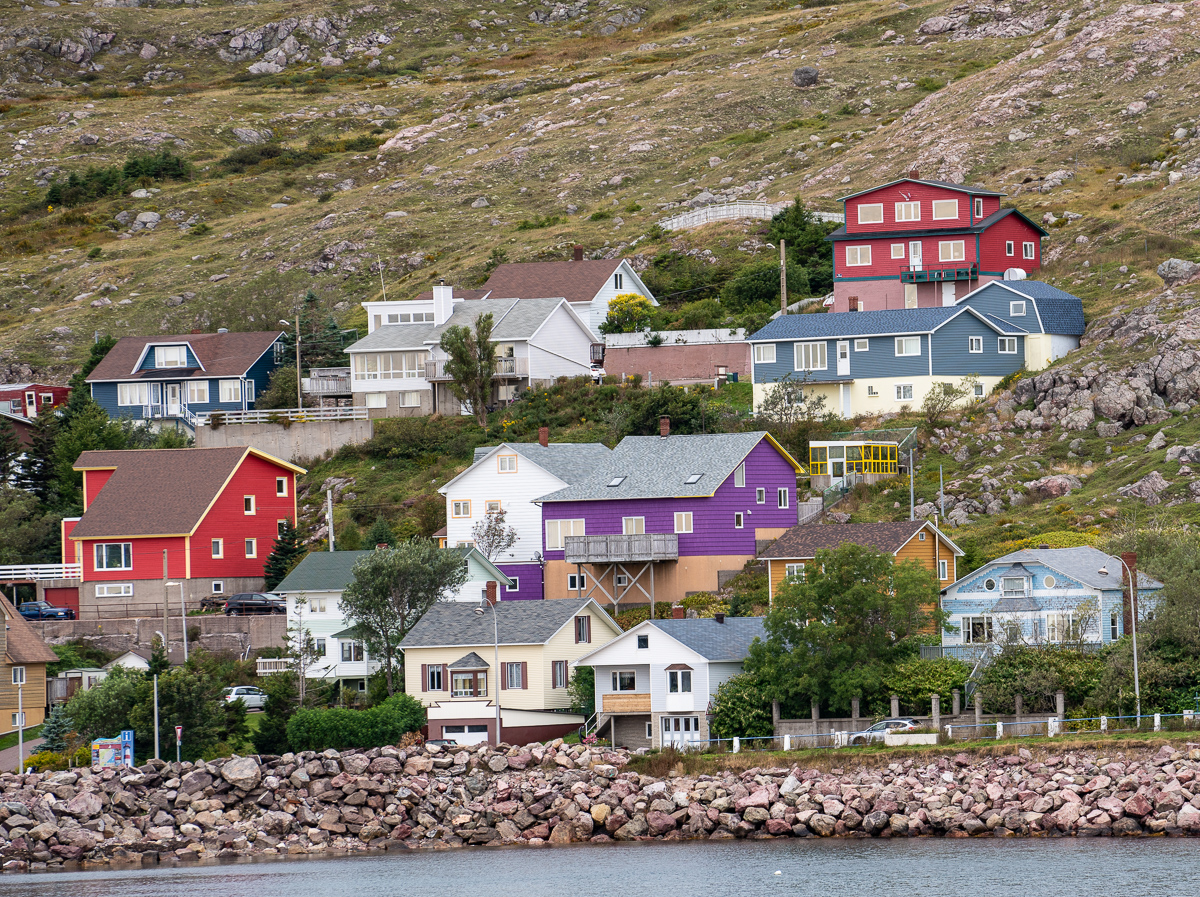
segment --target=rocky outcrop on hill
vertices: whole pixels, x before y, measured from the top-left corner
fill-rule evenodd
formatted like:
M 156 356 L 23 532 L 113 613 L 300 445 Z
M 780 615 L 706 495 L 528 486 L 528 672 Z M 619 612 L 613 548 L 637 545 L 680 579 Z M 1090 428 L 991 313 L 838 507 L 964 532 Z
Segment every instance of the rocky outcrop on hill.
M 1200 749 L 1183 753 L 1166 744 L 1153 756 L 1111 759 L 1080 751 L 1037 759 L 1026 749 L 1007 757 L 977 759 L 961 754 L 924 763 L 911 760 L 835 773 L 785 767 L 659 779 L 624 770 L 629 753 L 555 743 L 519 747 L 425 748 L 313 753 L 180 764 L 153 761 L 138 769 L 91 769 L 0 777 L 0 854 L 5 871 L 23 871 L 71 862 L 153 864 L 216 856 L 298 854 L 369 849 L 621 841 L 850 836 L 861 837 L 1071 835 L 1200 835 Z

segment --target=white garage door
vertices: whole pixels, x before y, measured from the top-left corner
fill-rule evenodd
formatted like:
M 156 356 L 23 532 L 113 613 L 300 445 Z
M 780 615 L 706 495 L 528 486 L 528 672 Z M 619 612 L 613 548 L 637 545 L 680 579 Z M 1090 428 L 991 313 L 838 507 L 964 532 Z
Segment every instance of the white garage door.
M 488 741 L 488 725 L 482 725 L 449 725 L 442 728 L 442 737 L 461 745 L 471 745 Z

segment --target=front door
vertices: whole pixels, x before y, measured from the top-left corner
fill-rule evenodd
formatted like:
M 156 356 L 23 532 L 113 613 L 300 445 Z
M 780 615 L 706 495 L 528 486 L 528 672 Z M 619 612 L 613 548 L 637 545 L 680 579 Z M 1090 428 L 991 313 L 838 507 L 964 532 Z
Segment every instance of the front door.
M 839 341 L 836 346 L 837 350 L 837 374 L 840 376 L 849 376 L 850 372 L 850 345 L 849 341 Z
M 953 306 L 955 303 L 956 290 L 954 281 L 943 281 L 942 285 L 942 302 L 943 306 Z
M 920 241 L 912 241 L 909 246 L 910 265 L 913 271 L 918 271 L 922 270 L 922 245 Z
M 167 407 L 166 412 L 168 416 L 177 416 L 181 413 L 180 400 L 180 385 L 176 383 L 166 384 L 166 403 Z
M 663 716 L 662 721 L 662 746 L 686 747 L 701 741 L 701 736 L 698 716 L 675 716 L 671 717 Z
M 847 419 L 853 415 L 852 407 L 851 388 L 850 384 L 841 384 L 841 395 L 842 417 Z

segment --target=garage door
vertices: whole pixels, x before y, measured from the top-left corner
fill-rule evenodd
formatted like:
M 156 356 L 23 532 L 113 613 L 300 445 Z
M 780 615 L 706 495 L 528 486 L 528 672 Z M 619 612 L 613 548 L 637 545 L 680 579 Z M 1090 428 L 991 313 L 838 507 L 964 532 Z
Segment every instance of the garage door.
M 488 738 L 488 725 L 447 725 L 442 727 L 442 737 L 461 745 L 471 745 L 486 742 Z

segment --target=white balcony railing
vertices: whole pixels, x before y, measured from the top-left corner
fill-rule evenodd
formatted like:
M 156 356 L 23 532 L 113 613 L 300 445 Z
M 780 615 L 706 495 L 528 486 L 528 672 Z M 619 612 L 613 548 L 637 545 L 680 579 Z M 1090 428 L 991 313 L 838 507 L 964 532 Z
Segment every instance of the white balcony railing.
M 288 671 L 292 668 L 293 660 L 289 658 L 257 658 L 256 663 L 256 672 L 258 676 L 265 676 Z
M 306 394 L 321 396 L 346 395 L 351 394 L 351 368 L 339 368 L 313 369 L 308 377 L 303 379 L 303 389 Z
M 277 409 L 244 411 L 216 412 L 197 417 L 197 426 L 211 426 L 213 416 L 219 416 L 220 425 L 268 423 L 321 421 L 326 420 L 365 420 L 369 417 L 367 407 L 356 407 L 327 407 L 296 409 Z
M 27 582 L 66 579 L 81 579 L 82 569 L 80 564 L 41 564 L 39 565 L 14 565 L 0 566 L 0 581 L 9 582 L 23 581 Z
M 496 359 L 494 367 L 493 376 L 499 378 L 521 378 L 528 377 L 528 358 L 520 357 L 502 357 Z M 437 360 L 425 362 L 425 379 L 430 382 L 447 381 L 453 379 L 445 371 L 446 360 Z

